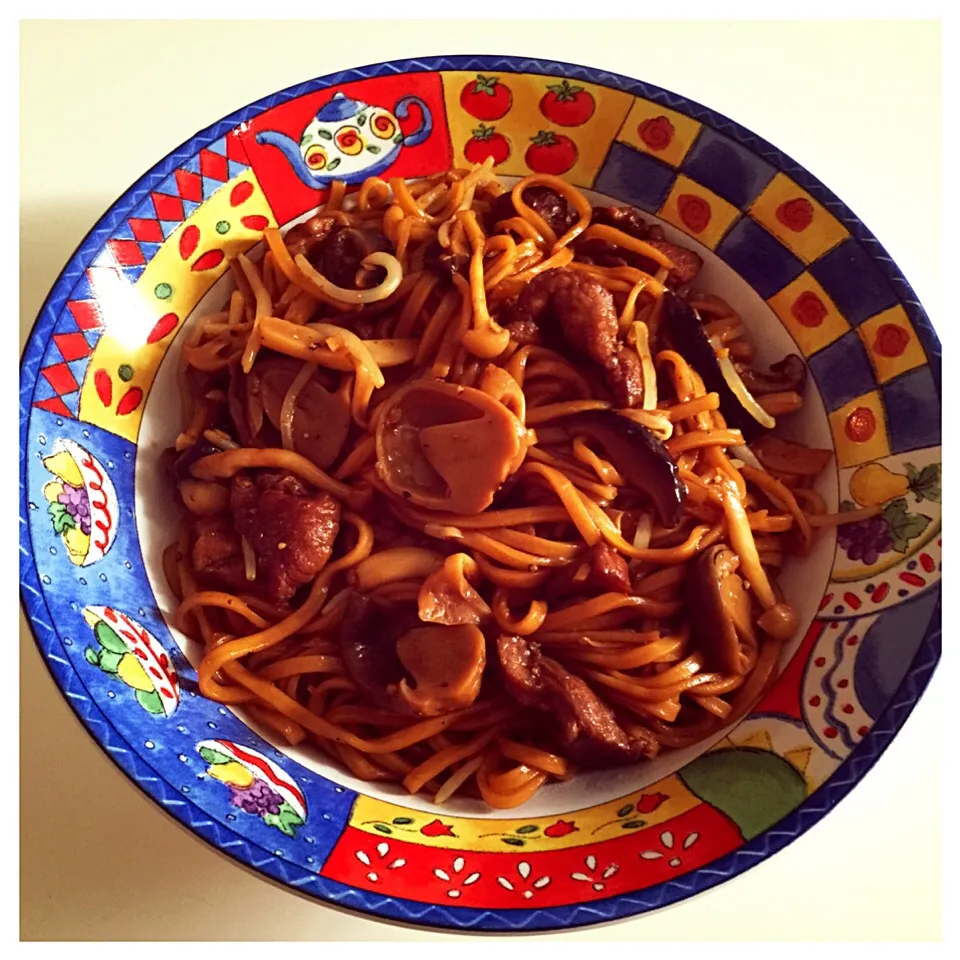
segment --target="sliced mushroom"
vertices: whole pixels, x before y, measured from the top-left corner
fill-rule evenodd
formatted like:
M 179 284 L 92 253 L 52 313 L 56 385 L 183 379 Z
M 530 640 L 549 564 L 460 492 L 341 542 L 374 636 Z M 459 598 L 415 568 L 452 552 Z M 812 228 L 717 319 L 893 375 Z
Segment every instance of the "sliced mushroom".
M 805 388 L 807 376 L 807 368 L 802 358 L 795 354 L 789 354 L 782 360 L 770 366 L 770 373 L 766 374 L 758 371 L 746 364 L 736 363 L 735 367 L 745 385 L 752 395 L 756 397 L 774 393 L 791 392 L 802 394 Z
M 400 696 L 418 716 L 437 716 L 470 706 L 478 697 L 486 661 L 484 636 L 474 624 L 463 624 L 452 626 L 429 624 L 409 630 L 398 639 L 396 649 L 399 659 L 413 680 L 412 684 L 405 678 L 400 680 L 398 691 Z
M 753 444 L 753 450 L 765 468 L 779 473 L 808 476 L 816 476 L 826 467 L 833 455 L 832 450 L 819 449 L 784 440 L 772 435 L 766 435 Z
M 351 421 L 350 409 L 339 394 L 327 390 L 315 379 L 310 379 L 297 396 L 291 430 L 295 451 L 322 468 L 328 467 L 338 456 L 348 435 Z M 302 366 L 299 362 L 290 363 L 283 360 L 268 359 L 259 363 L 250 374 L 254 378 L 248 390 L 248 398 L 259 396 L 263 410 L 273 425 L 280 430 L 282 405 L 291 382 Z
M 752 617 L 751 601 L 742 579 L 736 572 L 740 564 L 738 555 L 725 544 L 716 544 L 700 554 L 694 562 L 687 580 L 687 599 L 694 639 L 707 658 L 707 669 L 740 675 L 745 674 L 748 662 L 743 645 L 755 648 L 757 643 Z
M 396 695 L 396 685 L 403 676 L 404 668 L 397 654 L 395 637 L 391 636 L 390 619 L 386 611 L 372 600 L 358 593 L 351 592 L 346 599 L 338 637 L 341 654 L 348 675 L 371 701 L 382 707 L 406 713 L 411 712 Z
M 230 492 L 229 488 L 218 483 L 188 478 L 180 481 L 178 486 L 181 497 L 186 508 L 196 516 L 212 516 L 223 512 L 229 507 L 230 499 Z
M 438 716 L 470 705 L 478 696 L 485 666 L 485 645 L 482 633 L 475 625 L 446 626 L 418 624 L 412 611 L 387 610 L 368 598 L 352 592 L 347 598 L 339 635 L 341 653 L 348 675 L 375 704 L 402 714 L 420 716 Z
M 458 553 L 446 558 L 442 566 L 423 580 L 418 597 L 419 616 L 422 621 L 446 625 L 481 624 L 491 616 L 490 608 L 471 583 L 468 577 L 476 579 L 480 568 L 468 554 Z
M 666 303 L 664 331 L 675 348 L 682 354 L 701 377 L 707 391 L 717 393 L 720 399 L 720 410 L 728 426 L 741 431 L 745 439 L 750 442 L 775 425 L 775 421 L 761 408 L 742 380 L 729 357 L 722 363 L 718 357 L 697 313 L 686 300 L 668 291 L 665 295 Z
M 610 411 L 588 411 L 568 417 L 559 422 L 569 433 L 589 436 L 601 444 L 622 476 L 632 485 L 648 494 L 664 527 L 672 528 L 681 521 L 686 494 L 686 488 L 680 479 L 676 464 L 664 445 L 650 430 L 635 422 Z
M 557 726 L 559 739 L 566 753 L 584 766 L 599 767 L 628 763 L 656 747 L 650 743 L 631 739 L 616 721 L 613 712 L 590 688 L 583 680 L 571 674 L 558 662 L 542 655 L 538 644 L 517 636 L 501 635 L 497 642 L 497 652 L 507 692 L 521 704 L 549 714 Z
M 169 462 L 170 471 L 177 482 L 194 478 L 191 469 L 196 462 L 208 456 L 221 452 L 220 449 L 211 444 L 207 439 L 201 436 L 194 444 L 178 455 L 174 453 Z
M 376 434 L 378 475 L 396 493 L 423 507 L 457 513 L 475 513 L 487 508 L 508 476 L 518 468 L 526 452 L 524 425 L 502 404 L 480 390 L 439 381 L 419 380 L 406 385 L 387 401 Z

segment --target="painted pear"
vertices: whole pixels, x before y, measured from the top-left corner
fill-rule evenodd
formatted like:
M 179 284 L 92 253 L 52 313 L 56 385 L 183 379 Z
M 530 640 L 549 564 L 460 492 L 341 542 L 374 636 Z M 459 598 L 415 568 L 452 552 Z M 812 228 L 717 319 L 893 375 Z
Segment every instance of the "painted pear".
M 860 467 L 851 478 L 849 486 L 851 496 L 860 506 L 867 507 L 877 505 L 906 495 L 909 489 L 909 480 L 907 476 L 894 473 L 879 463 L 871 463 Z

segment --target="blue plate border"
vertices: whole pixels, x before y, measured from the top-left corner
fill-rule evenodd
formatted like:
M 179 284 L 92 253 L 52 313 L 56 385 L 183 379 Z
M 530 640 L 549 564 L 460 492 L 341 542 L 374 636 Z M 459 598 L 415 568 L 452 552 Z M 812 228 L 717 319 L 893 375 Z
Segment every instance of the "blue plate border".
M 26 440 L 40 363 L 55 322 L 90 260 L 129 213 L 173 170 L 207 144 L 279 103 L 341 83 L 394 74 L 455 70 L 545 73 L 609 86 L 683 112 L 725 134 L 782 170 L 830 210 L 865 248 L 896 291 L 924 347 L 939 396 L 942 390 L 941 346 L 924 308 L 893 260 L 858 217 L 825 186 L 782 151 L 725 116 L 698 103 L 648 83 L 598 69 L 564 62 L 489 55 L 465 55 L 390 61 L 339 72 L 295 85 L 245 106 L 194 135 L 130 186 L 85 237 L 50 290 L 22 353 L 20 384 L 20 572 L 21 600 L 47 667 L 79 719 L 112 760 L 147 794 L 194 833 L 243 864 L 310 896 L 377 917 L 427 926 L 470 930 L 514 932 L 572 928 L 624 918 L 676 903 L 744 872 L 792 842 L 827 814 L 873 766 L 905 722 L 928 683 L 941 655 L 941 597 L 905 678 L 875 725 L 824 785 L 787 817 L 736 851 L 682 877 L 633 894 L 625 894 L 590 903 L 540 909 L 490 910 L 445 907 L 360 891 L 288 863 L 213 820 L 163 780 L 122 740 L 93 701 L 76 693 L 77 676 L 68 662 L 57 655 L 60 639 L 49 617 L 34 563 L 27 515 Z

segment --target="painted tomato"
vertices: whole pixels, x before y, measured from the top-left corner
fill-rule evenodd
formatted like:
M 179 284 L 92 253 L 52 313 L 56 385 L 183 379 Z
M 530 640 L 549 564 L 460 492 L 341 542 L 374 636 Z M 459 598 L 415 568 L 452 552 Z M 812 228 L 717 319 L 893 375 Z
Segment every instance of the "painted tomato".
M 646 119 L 638 125 L 637 132 L 644 143 L 650 150 L 659 151 L 666 149 L 674 139 L 675 129 L 672 123 L 666 116 L 661 115 Z
M 548 86 L 547 92 L 541 100 L 539 106 L 541 113 L 550 121 L 560 126 L 580 126 L 592 117 L 596 106 L 594 97 L 581 86 L 571 85 L 565 78 L 562 83 Z
M 827 309 L 818 295 L 812 291 L 803 291 L 796 299 L 791 307 L 791 312 L 794 318 L 802 325 L 808 328 L 815 328 L 821 325 L 827 316 Z
M 483 163 L 488 157 L 492 157 L 494 166 L 498 165 L 506 160 L 510 152 L 509 142 L 504 135 L 495 132 L 495 128 L 481 124 L 471 132 L 473 134 L 464 147 L 465 158 L 472 163 Z
M 578 154 L 576 145 L 569 137 L 549 131 L 539 131 L 531 140 L 531 146 L 527 148 L 525 155 L 526 164 L 534 172 L 543 174 L 560 175 L 570 170 L 577 160 Z
M 475 80 L 468 83 L 461 92 L 460 105 L 468 113 L 479 120 L 488 121 L 500 119 L 510 110 L 513 100 L 511 90 L 496 77 L 478 74 Z
M 895 358 L 901 356 L 909 344 L 910 336 L 907 330 L 897 324 L 885 323 L 878 329 L 873 346 L 874 351 L 877 355 L 889 358 Z
M 711 209 L 709 203 L 702 197 L 691 194 L 681 194 L 677 199 L 678 214 L 683 223 L 694 233 L 701 233 L 709 224 L 711 217 Z
M 810 201 L 803 197 L 798 197 L 781 204 L 776 211 L 777 219 L 790 230 L 796 232 L 802 232 L 812 223 L 814 215 L 814 208 Z
M 851 441 L 859 443 L 865 442 L 872 438 L 876 431 L 877 423 L 875 415 L 869 408 L 861 406 L 853 410 L 846 419 L 845 432 Z

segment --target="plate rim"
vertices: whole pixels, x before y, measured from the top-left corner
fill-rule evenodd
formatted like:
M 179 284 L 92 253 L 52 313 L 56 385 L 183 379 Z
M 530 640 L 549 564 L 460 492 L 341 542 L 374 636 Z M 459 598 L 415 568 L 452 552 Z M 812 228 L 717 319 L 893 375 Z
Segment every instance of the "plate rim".
M 285 861 L 208 816 L 193 801 L 174 791 L 136 752 L 93 700 L 85 696 L 86 710 L 69 693 L 70 680 L 78 675 L 70 662 L 49 656 L 59 638 L 40 587 L 27 515 L 27 433 L 39 367 L 53 327 L 77 280 L 127 211 L 141 201 L 180 162 L 238 126 L 281 103 L 346 82 L 400 74 L 472 69 L 518 73 L 527 72 L 582 80 L 640 96 L 704 122 L 775 165 L 839 217 L 891 283 L 917 332 L 938 396 L 942 403 L 941 344 L 929 317 L 903 273 L 859 217 L 824 184 L 784 152 L 725 115 L 686 96 L 625 75 L 565 61 L 496 54 L 461 54 L 387 60 L 312 78 L 250 102 L 193 134 L 140 176 L 115 199 L 84 236 L 59 273 L 30 328 L 20 355 L 19 426 L 20 458 L 20 603 L 47 669 L 70 708 L 103 752 L 154 802 L 218 852 L 297 893 L 371 919 L 406 923 L 423 928 L 498 933 L 540 932 L 585 927 L 632 917 L 685 900 L 744 872 L 799 838 L 836 806 L 870 770 L 905 723 L 929 683 L 941 655 L 942 588 L 926 631 L 905 676 L 868 733 L 821 786 L 787 816 L 732 852 L 674 879 L 640 890 L 582 904 L 526 909 L 450 907 L 361 890 Z M 222 837 L 238 842 L 225 849 Z

